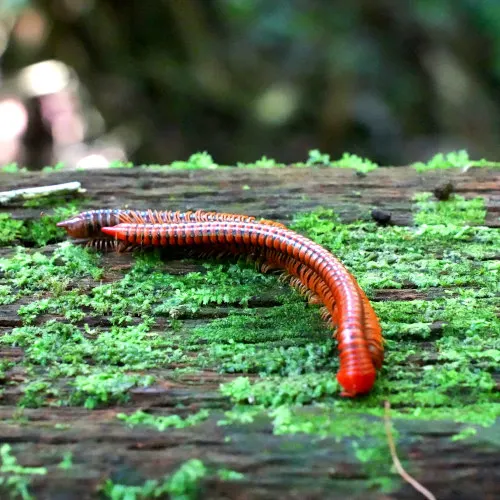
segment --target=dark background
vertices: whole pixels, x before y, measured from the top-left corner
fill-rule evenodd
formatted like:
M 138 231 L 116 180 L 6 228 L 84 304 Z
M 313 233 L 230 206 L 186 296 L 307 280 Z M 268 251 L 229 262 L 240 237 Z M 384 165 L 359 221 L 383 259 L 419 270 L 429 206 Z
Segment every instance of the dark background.
M 61 161 L 68 166 L 93 166 L 112 159 L 130 160 L 136 163 L 168 163 L 206 149 L 220 164 L 255 161 L 264 154 L 281 162 L 305 161 L 309 150 L 315 147 L 337 159 L 345 151 L 371 158 L 381 164 L 398 165 L 427 159 L 437 152 L 468 148 L 471 157 L 499 159 L 500 6 L 497 0 L 93 0 L 0 0 L 0 99 L 12 105 L 0 107 L 0 162 L 16 161 L 34 168 Z M 5 132 L 13 102 L 27 110 L 27 125 L 18 134 Z M 43 76 L 35 73 L 36 84 L 26 84 L 26 68 L 40 61 L 62 61 L 62 66 L 49 63 Z M 46 80 L 60 82 L 46 88 L 37 88 Z

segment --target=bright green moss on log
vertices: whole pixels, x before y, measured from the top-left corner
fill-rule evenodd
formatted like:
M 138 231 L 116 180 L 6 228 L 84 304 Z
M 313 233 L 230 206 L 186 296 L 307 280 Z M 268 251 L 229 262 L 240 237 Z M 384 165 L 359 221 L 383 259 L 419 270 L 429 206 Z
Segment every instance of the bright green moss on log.
M 416 225 L 477 225 L 484 224 L 486 213 L 484 199 L 480 197 L 469 200 L 457 195 L 453 195 L 449 200 L 443 201 L 431 200 L 432 193 L 420 193 L 414 197 L 418 211 L 414 214 L 414 221 Z
M 0 262 L 4 275 L 0 290 L 2 303 L 8 304 L 27 296 L 35 299 L 18 309 L 25 325 L 0 338 L 3 345 L 17 345 L 25 349 L 24 367 L 31 376 L 20 404 L 31 406 L 43 404 L 45 392 L 51 399 L 59 396 L 58 404 L 85 404 L 90 407 L 126 397 L 127 389 L 141 382 L 133 373 L 175 363 L 191 368 L 214 368 L 226 373 L 259 374 L 265 378 L 247 384 L 245 393 L 232 394 L 233 382 L 222 389 L 238 403 L 251 401 L 265 407 L 336 400 L 338 389 L 334 376 L 338 363 L 328 329 L 320 322 L 316 307 L 306 305 L 300 297 L 284 288 L 276 295 L 276 278 L 259 274 L 249 266 L 203 262 L 203 271 L 180 275 L 167 275 L 157 252 L 135 254 L 133 268 L 116 282 L 96 284 L 103 272 L 99 264 L 100 255 L 65 242 L 50 256 L 23 249 Z M 492 375 L 499 360 L 500 324 L 498 320 L 498 260 L 491 260 L 500 246 L 499 230 L 452 224 L 406 228 L 396 227 L 380 228 L 371 223 L 341 224 L 329 210 L 322 210 L 296 218 L 293 227 L 330 249 L 342 259 L 371 296 L 382 288 L 414 287 L 423 291 L 442 290 L 435 299 L 373 303 L 382 321 L 388 349 L 387 359 L 374 391 L 361 404 L 366 410 L 388 396 L 394 404 L 424 408 L 452 408 L 459 405 L 494 402 L 496 395 Z M 182 322 L 209 304 L 235 305 L 228 316 L 188 330 Z M 244 310 L 250 298 L 268 293 L 278 304 L 255 315 Z M 110 327 L 92 327 L 80 323 L 88 316 L 107 317 Z M 60 389 L 59 377 L 69 380 L 70 394 Z M 160 317 L 166 317 L 166 331 L 154 326 Z M 38 379 L 36 366 L 45 368 L 47 378 Z M 58 315 L 63 319 L 42 321 L 45 315 Z
M 53 210 L 51 215 L 41 215 L 39 219 L 27 221 L 14 220 L 9 213 L 0 213 L 0 247 L 5 246 L 10 246 L 22 243 L 30 246 L 33 245 L 39 247 L 62 240 L 65 236 L 65 231 L 61 228 L 56 227 L 56 223 L 66 219 L 78 212 L 79 204 L 75 203 L 71 203 L 63 207 L 58 207 Z M 46 206 L 52 206 L 49 202 Z M 45 205 L 36 205 L 39 207 Z

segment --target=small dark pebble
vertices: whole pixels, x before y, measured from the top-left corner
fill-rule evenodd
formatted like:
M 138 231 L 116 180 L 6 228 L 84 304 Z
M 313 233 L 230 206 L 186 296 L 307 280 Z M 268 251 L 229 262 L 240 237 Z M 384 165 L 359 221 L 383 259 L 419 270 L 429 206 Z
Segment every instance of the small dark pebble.
M 138 189 L 147 190 L 151 189 L 153 186 L 153 181 L 149 178 L 140 178 L 139 180 L 138 178 L 137 185 Z
M 449 199 L 451 195 L 455 190 L 454 184 L 451 181 L 447 182 L 437 186 L 433 191 L 434 196 L 439 200 L 441 201 L 445 201 Z
M 378 209 L 373 209 L 371 213 L 373 220 L 382 225 L 386 225 L 390 223 L 391 221 L 392 214 L 389 212 Z

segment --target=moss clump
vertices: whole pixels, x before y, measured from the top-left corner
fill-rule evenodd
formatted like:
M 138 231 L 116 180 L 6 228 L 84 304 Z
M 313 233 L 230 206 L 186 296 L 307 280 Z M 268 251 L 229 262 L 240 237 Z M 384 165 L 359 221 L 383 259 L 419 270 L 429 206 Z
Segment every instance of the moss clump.
M 411 165 L 419 172 L 425 172 L 430 170 L 456 168 L 481 167 L 497 168 L 500 167 L 500 162 L 493 162 L 482 159 L 480 160 L 471 160 L 467 151 L 465 150 L 461 150 L 457 151 L 453 151 L 445 154 L 439 153 L 434 156 L 427 162 L 418 162 Z
M 78 212 L 78 203 L 72 203 L 62 207 L 55 208 L 50 215 L 48 214 L 41 215 L 38 219 L 26 221 L 14 220 L 10 214 L 6 213 L 0 213 L 0 246 L 9 246 L 20 242 L 29 245 L 41 246 L 63 240 L 66 236 L 64 229 L 56 227 L 56 223 L 61 221 Z M 47 206 L 50 206 L 50 201 L 46 200 Z M 39 200 L 38 203 L 43 203 Z
M 83 404 L 85 408 L 92 409 L 99 405 L 127 401 L 129 396 L 128 392 L 131 388 L 139 386 L 145 387 L 152 384 L 155 380 L 153 376 L 149 375 L 118 373 L 110 369 L 110 372 L 100 371 L 94 374 L 87 374 L 83 376 L 77 376 L 73 383 L 75 389 L 71 396 L 69 404 Z
M 182 170 L 216 169 L 221 166 L 215 163 L 212 157 L 209 153 L 205 152 L 198 152 L 190 156 L 187 161 L 175 161 L 168 165 L 142 165 L 142 169 L 143 168 Z
M 275 160 L 271 158 L 267 158 L 266 156 L 262 156 L 260 159 L 252 163 L 238 163 L 236 167 L 243 168 L 282 168 L 286 166 L 286 164 L 280 163 Z
M 271 375 L 290 376 L 321 371 L 325 371 L 330 373 L 338 368 L 338 361 L 335 354 L 335 347 L 333 341 L 327 338 L 327 332 L 323 332 L 321 341 L 303 343 L 303 339 L 298 339 L 292 335 L 276 345 L 270 340 L 263 339 L 254 345 L 246 343 L 239 343 L 229 340 L 225 343 L 218 343 L 208 346 L 208 354 L 201 355 L 199 360 L 200 364 L 211 365 L 216 364 L 220 373 L 255 373 L 261 375 Z M 288 345 L 293 342 L 299 345 Z
M 482 226 L 474 227 L 454 225 L 423 226 L 418 228 L 398 227 L 380 228 L 374 223 L 357 222 L 347 225 L 340 223 L 329 210 L 319 210 L 312 214 L 299 216 L 294 222 L 292 227 L 307 234 L 314 240 L 327 248 L 340 258 L 357 278 L 361 285 L 370 295 L 375 289 L 413 287 L 420 289 L 428 289 L 432 287 L 457 287 L 456 294 L 466 291 L 461 287 L 471 286 L 483 289 L 485 295 L 491 296 L 497 288 L 497 276 L 488 260 L 494 257 L 500 244 L 500 234 L 498 230 Z
M 138 486 L 118 484 L 109 479 L 105 483 L 101 488 L 101 490 L 104 496 L 113 500 L 144 499 L 151 498 L 160 498 L 166 496 L 174 500 L 180 500 L 194 498 L 200 487 L 200 482 L 207 476 L 208 471 L 203 462 L 198 459 L 192 459 L 183 463 L 171 476 L 167 476 L 161 480 L 148 480 L 143 484 Z
M 470 225 L 479 225 L 484 224 L 486 213 L 484 199 L 480 197 L 469 200 L 465 200 L 462 196 L 454 195 L 450 200 L 444 201 L 435 201 L 430 199 L 432 195 L 431 193 L 419 193 L 415 198 L 417 211 L 414 216 L 414 221 L 416 225 L 459 225 L 463 226 Z
M 3 444 L 0 448 L 0 458 L 2 462 L 0 466 L 0 490 L 8 493 L 10 498 L 20 497 L 24 500 L 28 500 L 33 498 L 29 492 L 29 486 L 32 476 L 47 474 L 47 469 L 43 467 L 24 467 L 18 464 L 16 457 L 11 454 L 12 447 L 8 444 Z
M 378 165 L 370 160 L 365 158 L 362 158 L 356 155 L 348 153 L 344 153 L 341 159 L 336 161 L 330 162 L 329 166 L 334 167 L 346 168 L 350 168 L 354 169 L 358 172 L 363 173 L 367 173 L 374 170 L 378 168 Z
M 41 292 L 50 291 L 57 297 L 64 295 L 70 283 L 85 278 L 99 279 L 103 272 L 98 266 L 98 256 L 87 251 L 81 247 L 76 246 L 64 242 L 51 256 L 19 247 L 13 257 L 0 259 L 0 269 L 3 273 L 2 283 L 10 302 L 25 296 L 36 296 Z
M 365 174 L 378 168 L 378 165 L 372 161 L 347 152 L 343 154 L 339 160 L 332 160 L 329 154 L 322 153 L 316 149 L 309 151 L 308 159 L 304 162 L 298 162 L 289 166 L 301 168 L 304 167 L 316 167 L 321 166 L 339 168 L 351 168 L 362 174 Z M 215 162 L 211 155 L 206 152 L 199 152 L 192 155 L 185 161 L 176 161 L 166 165 L 152 164 L 154 165 L 142 165 L 141 168 L 163 169 L 174 170 L 188 170 L 211 169 L 230 168 L 225 165 L 220 165 Z M 239 168 L 282 168 L 288 165 L 271 158 L 264 156 L 254 162 L 246 163 L 238 162 L 236 166 Z M 113 162 L 109 168 L 130 168 L 134 166 L 129 162 Z
M 330 372 L 321 374 L 306 374 L 298 376 L 280 377 L 267 377 L 252 383 L 248 377 L 239 377 L 228 383 L 222 384 L 220 389 L 223 395 L 230 397 L 233 401 L 240 404 L 244 402 L 271 408 L 287 404 L 306 404 L 333 396 L 338 392 L 339 387 L 337 382 Z
M 210 413 L 208 410 L 204 409 L 196 413 L 183 418 L 178 415 L 158 416 L 147 413 L 139 410 L 129 415 L 122 413 L 117 414 L 117 418 L 125 422 L 128 426 L 132 427 L 137 425 L 141 425 L 153 427 L 159 431 L 163 431 L 170 428 L 181 429 L 199 424 L 207 419 Z
M 24 236 L 25 232 L 24 222 L 20 220 L 16 220 L 11 217 L 11 214 L 5 213 L 0 213 L 0 246 L 6 246 L 11 244 L 20 239 Z
M 196 349 L 199 361 L 191 369 L 207 364 L 207 348 L 200 348 L 201 337 L 181 335 L 183 328 L 179 318 L 195 314 L 201 306 L 220 303 L 244 305 L 268 286 L 275 286 L 275 280 L 269 276 L 264 276 L 249 268 L 234 264 L 204 264 L 201 271 L 180 276 L 165 274 L 159 253 L 139 254 L 131 271 L 120 280 L 107 284 L 97 284 L 103 272 L 99 265 L 99 255 L 65 242 L 51 256 L 21 249 L 10 258 L 0 260 L 0 267 L 4 274 L 1 297 L 4 303 L 11 303 L 30 294 L 35 300 L 20 307 L 18 313 L 25 324 L 0 337 L 0 344 L 24 347 L 25 355 L 20 364 L 26 369 L 28 379 L 24 388 L 24 396 L 19 403 L 24 406 L 39 406 L 45 404 L 83 404 L 88 408 L 124 400 L 129 387 L 152 383 L 152 378 L 139 375 L 138 371 L 185 363 L 192 359 L 188 352 Z M 87 315 L 99 317 L 106 315 L 111 326 L 97 328 L 81 323 Z M 154 329 L 156 320 L 166 315 L 171 325 L 167 330 Z M 43 315 L 58 315 L 61 319 L 43 320 Z M 38 376 L 42 366 L 45 377 Z
M 13 162 L 2 166 L 0 168 L 0 173 L 11 174 L 26 173 L 27 169 L 23 167 L 19 167 L 17 163 Z

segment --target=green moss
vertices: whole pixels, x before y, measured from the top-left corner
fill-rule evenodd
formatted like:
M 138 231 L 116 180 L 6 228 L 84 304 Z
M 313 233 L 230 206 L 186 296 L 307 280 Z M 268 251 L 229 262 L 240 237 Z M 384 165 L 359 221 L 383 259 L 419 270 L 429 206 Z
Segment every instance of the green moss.
M 351 168 L 363 174 L 367 173 L 379 167 L 377 164 L 369 160 L 350 153 L 345 152 L 339 160 L 333 161 L 329 154 L 325 154 L 316 149 L 309 151 L 307 162 L 297 162 L 289 166 L 300 168 L 314 166 L 326 166 L 340 168 Z M 200 152 L 191 155 L 187 161 L 175 161 L 168 165 L 142 165 L 143 168 L 183 170 L 204 169 L 213 169 L 228 168 L 228 166 L 217 164 L 214 160 L 211 155 L 206 152 Z M 240 168 L 254 169 L 255 168 L 282 168 L 288 165 L 271 158 L 264 156 L 254 162 L 246 163 L 238 162 L 236 166 Z M 112 168 L 129 168 L 134 165 L 128 163 L 117 162 Z
M 0 246 L 5 246 L 13 243 L 17 240 L 21 239 L 25 233 L 24 222 L 20 220 L 16 220 L 11 217 L 11 214 L 5 213 L 0 213 Z
M 33 377 L 24 388 L 25 393 L 19 404 L 30 406 L 48 404 L 58 396 L 57 404 L 83 404 L 89 408 L 125 399 L 127 390 L 134 385 L 141 384 L 142 378 L 133 372 L 188 362 L 191 358 L 188 354 L 191 349 L 200 352 L 199 365 L 206 365 L 210 355 L 203 356 L 199 336 L 181 337 L 182 325 L 178 317 L 195 313 L 201 306 L 213 304 L 247 304 L 249 299 L 259 294 L 263 288 L 276 282 L 271 276 L 263 276 L 250 268 L 234 264 L 205 264 L 202 272 L 190 273 L 184 276 L 173 276 L 165 273 L 158 253 L 140 254 L 137 258 L 133 269 L 120 280 L 109 284 L 98 285 L 93 282 L 101 277 L 102 271 L 98 265 L 99 254 L 65 243 L 58 247 L 51 256 L 20 249 L 12 258 L 0 260 L 0 268 L 4 273 L 3 303 L 11 303 L 24 296 L 35 293 L 34 300 L 20 307 L 18 312 L 25 324 L 0 337 L 0 344 L 23 347 L 26 352 L 22 362 Z M 80 322 L 87 316 L 108 316 L 112 327 L 94 329 Z M 156 317 L 163 315 L 171 318 L 172 330 L 151 332 Z M 70 390 L 58 394 L 55 388 L 56 381 L 68 377 Z M 49 380 L 38 380 L 35 368 L 43 366 Z M 62 316 L 60 321 L 49 320 L 34 326 L 46 314 Z
M 266 156 L 262 156 L 260 159 L 252 163 L 240 163 L 242 162 L 237 163 L 237 167 L 242 168 L 281 168 L 286 166 L 285 164 L 277 162 L 277 161 L 271 158 L 267 158 Z
M 338 365 L 335 355 L 335 349 L 333 341 L 329 340 L 326 334 L 321 342 L 303 344 L 303 340 L 296 342 L 304 345 L 273 345 L 269 339 L 262 339 L 261 345 L 250 345 L 246 343 L 236 343 L 229 340 L 225 343 L 216 343 L 208 347 L 208 354 L 199 355 L 199 361 L 202 366 L 216 364 L 220 372 L 227 373 L 256 373 L 260 375 L 267 375 L 276 374 L 282 376 L 295 375 L 320 371 L 330 371 L 336 369 Z M 288 344 L 292 343 L 294 339 L 293 335 L 283 340 Z
M 183 419 L 183 418 L 177 415 L 159 416 L 152 415 L 139 410 L 129 415 L 122 413 L 118 413 L 117 418 L 125 422 L 128 426 L 132 427 L 138 425 L 143 425 L 153 427 L 160 431 L 170 428 L 180 429 L 196 425 L 207 419 L 210 413 L 208 410 L 204 409 Z
M 196 498 L 201 482 L 208 472 L 206 467 L 203 462 L 197 459 L 191 459 L 182 464 L 171 476 L 167 476 L 162 480 L 148 480 L 143 485 L 135 486 L 114 483 L 109 478 L 101 488 L 101 490 L 105 497 L 114 500 L 129 500 L 155 498 L 162 498 L 166 495 L 173 500 L 187 500 Z
M 465 440 L 476 435 L 478 430 L 474 427 L 467 426 L 469 427 L 464 427 L 460 432 L 454 435 L 451 439 L 453 441 L 458 441 Z
M 362 158 L 356 155 L 348 153 L 344 153 L 341 159 L 330 163 L 330 166 L 334 167 L 347 168 L 352 168 L 359 172 L 363 173 L 367 173 L 378 168 L 378 165 L 368 159 Z
M 38 219 L 26 223 L 27 235 L 27 241 L 35 243 L 36 246 L 43 246 L 49 243 L 53 243 L 64 239 L 66 235 L 64 229 L 56 227 L 56 223 L 66 219 L 78 212 L 79 204 L 80 203 L 74 202 L 61 207 L 55 208 L 52 215 L 43 215 Z
M 239 377 L 227 383 L 221 385 L 220 392 L 238 404 L 248 403 L 272 408 L 287 404 L 306 404 L 325 399 L 331 398 L 338 392 L 339 386 L 331 372 L 319 374 L 306 374 L 298 376 L 278 377 L 266 377 L 252 383 L 248 377 Z
M 340 168 L 351 168 L 362 174 L 365 174 L 378 168 L 377 164 L 369 160 L 347 152 L 342 155 L 341 159 L 332 162 L 330 155 L 322 153 L 319 150 L 315 149 L 309 151 L 309 157 L 305 163 L 298 163 L 293 166 L 326 166 Z
M 37 408 L 42 406 L 46 403 L 48 399 L 57 396 L 57 391 L 53 386 L 50 381 L 46 381 L 41 379 L 37 379 L 25 385 L 23 389 L 23 394 L 18 403 L 19 407 Z
M 297 217 L 292 226 L 296 230 L 307 233 L 314 240 L 329 249 L 340 258 L 358 279 L 361 285 L 370 295 L 374 289 L 395 288 L 411 285 L 423 289 L 440 286 L 446 288 L 453 286 L 476 286 L 485 289 L 491 295 L 497 286 L 497 272 L 487 259 L 495 256 L 500 240 L 500 235 L 497 230 L 485 227 L 465 227 L 454 225 L 423 226 L 416 228 L 401 227 L 379 228 L 373 223 L 358 222 L 348 225 L 340 224 L 329 210 L 319 210 L 314 213 Z
M 0 490 L 8 493 L 10 498 L 21 498 L 24 500 L 29 500 L 33 498 L 29 492 L 29 486 L 32 476 L 39 475 L 46 475 L 47 469 L 43 467 L 24 467 L 18 464 L 17 459 L 11 453 L 12 447 L 8 444 L 3 444 L 0 448 L 0 458 L 2 462 L 0 469 Z
M 258 315 L 249 315 L 247 310 L 239 308 L 231 311 L 227 317 L 214 320 L 209 325 L 194 329 L 191 336 L 202 338 L 210 342 L 217 342 L 224 339 L 233 343 L 238 342 L 250 344 L 265 340 L 269 341 L 290 340 L 295 346 L 297 339 L 325 339 L 325 325 L 319 320 L 318 307 L 313 307 L 306 305 L 298 295 L 294 300 L 269 308 L 261 308 Z M 278 296 L 277 300 L 286 300 Z
M 107 372 L 101 371 L 95 374 L 89 374 L 82 376 L 77 376 L 73 383 L 75 389 L 71 396 L 70 404 L 83 404 L 85 408 L 92 409 L 99 405 L 127 401 L 129 396 L 128 392 L 131 388 L 139 386 L 144 387 L 152 384 L 155 380 L 153 376 L 148 375 L 117 373 L 114 371 Z
M 382 400 L 389 399 L 394 407 L 393 418 L 449 419 L 471 425 L 492 424 L 500 412 L 493 375 L 499 363 L 498 299 L 500 231 L 470 224 L 484 221 L 483 201 L 455 199 L 445 202 L 433 202 L 421 195 L 414 206 L 423 223 L 416 227 L 380 227 L 370 222 L 341 223 L 330 209 L 297 216 L 292 226 L 338 255 L 372 298 L 382 289 L 413 288 L 424 300 L 373 302 L 387 338 L 387 360 L 372 394 L 354 401 L 339 398 L 335 375 L 338 365 L 330 330 L 320 321 L 317 307 L 305 304 L 302 298 L 277 285 L 275 277 L 265 276 L 242 264 L 205 263 L 200 271 L 182 276 L 167 274 L 158 252 L 135 254 L 133 268 L 113 283 L 97 283 L 102 275 L 98 254 L 64 243 L 49 255 L 23 250 L 1 261 L 0 300 L 7 304 L 28 296 L 31 301 L 18 309 L 24 325 L 0 337 L 0 344 L 21 346 L 26 354 L 20 364 L 28 375 L 21 404 L 32 405 L 60 404 L 107 405 L 126 399 L 130 387 L 154 382 L 143 373 L 177 364 L 179 372 L 212 369 L 242 375 L 220 389 L 233 405 L 219 424 L 246 424 L 267 411 L 277 434 L 303 432 L 322 437 L 355 439 L 358 444 L 351 449 L 355 460 L 380 464 L 366 474 L 380 487 L 388 488 L 391 478 L 383 470 L 388 470 L 382 435 L 370 433 L 365 414 L 380 418 Z M 181 427 L 192 422 L 179 416 L 157 417 L 141 413 L 125 418 L 158 428 Z M 223 316 L 201 326 L 196 321 L 203 307 L 224 306 Z M 90 317 L 107 317 L 111 326 L 91 327 L 81 322 Z M 268 296 L 272 307 L 247 308 L 254 298 Z M 59 321 L 45 321 L 44 314 L 58 315 Z M 302 413 L 301 406 L 317 407 L 318 411 Z
M 57 296 L 63 295 L 71 280 L 79 280 L 86 277 L 96 279 L 101 277 L 102 271 L 97 264 L 99 257 L 78 246 L 74 246 L 68 243 L 63 243 L 51 256 L 19 247 L 12 258 L 0 258 L 0 270 L 4 273 L 2 286 L 6 287 L 15 299 L 29 295 L 35 295 L 40 292 L 51 291 Z
M 73 454 L 70 450 L 69 452 L 65 452 L 61 461 L 58 465 L 58 468 L 64 470 L 70 470 L 73 466 Z
M 325 411 L 326 407 L 317 406 L 314 412 L 307 411 L 299 408 L 293 409 L 286 405 L 276 407 L 269 413 L 273 420 L 274 434 L 294 434 L 299 433 L 314 434 L 320 437 L 334 437 L 338 440 L 348 437 L 359 438 L 366 436 L 383 436 L 384 430 L 379 421 L 377 426 L 373 418 L 365 416 L 359 416 L 359 418 L 353 418 L 353 412 L 343 412 L 340 408 L 335 411 Z
M 46 195 L 28 199 L 23 203 L 23 207 L 30 208 L 59 208 L 65 205 L 68 201 L 68 195 Z M 70 206 L 72 210 L 77 207 L 73 202 Z M 72 212 L 73 214 L 77 212 Z
M 411 284 L 423 290 L 440 289 L 435 299 L 391 302 L 375 302 L 374 306 L 381 319 L 388 350 L 385 366 L 371 395 L 353 402 L 338 399 L 338 386 L 334 377 L 336 369 L 335 361 L 328 363 L 330 352 L 326 351 L 318 358 L 315 354 L 309 371 L 303 364 L 307 357 L 300 335 L 283 322 L 281 328 L 294 344 L 292 349 L 282 346 L 257 349 L 266 336 L 254 337 L 264 320 L 251 319 L 248 324 L 238 315 L 214 321 L 205 331 L 207 340 L 218 342 L 225 335 L 233 340 L 225 347 L 214 346 L 212 354 L 221 358 L 223 371 L 257 373 L 263 378 L 241 377 L 221 386 L 222 393 L 232 399 L 239 411 L 230 411 L 223 423 L 251 421 L 263 408 L 280 408 L 290 410 L 295 405 L 323 402 L 328 413 L 335 409 L 330 425 L 326 416 L 309 415 L 302 421 L 293 421 L 291 426 L 276 426 L 275 432 L 308 432 L 318 435 L 331 435 L 338 419 L 338 411 L 350 412 L 346 420 L 351 420 L 355 429 L 364 429 L 364 424 L 351 411 L 382 415 L 377 408 L 385 398 L 404 409 L 393 418 L 451 419 L 459 421 L 490 424 L 498 417 L 500 406 L 496 401 L 496 386 L 492 375 L 499 363 L 500 341 L 500 324 L 498 320 L 498 262 L 492 259 L 500 246 L 500 235 L 497 230 L 484 227 L 466 227 L 455 225 L 409 228 L 393 227 L 381 229 L 370 223 L 341 224 L 331 211 L 319 210 L 314 213 L 298 216 L 293 223 L 294 228 L 309 235 L 316 241 L 330 249 L 344 261 L 370 295 L 377 289 Z M 238 333 L 242 331 L 251 331 L 249 346 Z M 318 344 L 311 337 L 308 349 L 317 353 Z M 272 327 L 269 339 L 283 342 Z M 340 427 L 339 433 L 347 435 L 354 430 Z M 421 341 L 426 341 L 429 346 L 422 354 Z M 420 356 L 422 360 L 416 364 L 411 360 Z
M 135 165 L 131 162 L 128 162 L 117 160 L 113 161 L 111 161 L 108 166 L 108 168 L 133 168 L 134 166 Z
M 466 200 L 462 197 L 454 194 L 451 199 L 446 201 L 438 201 L 430 200 L 432 193 L 420 193 L 415 198 L 417 211 L 413 218 L 416 225 L 421 225 L 425 224 L 430 225 L 477 225 L 484 224 L 486 213 L 485 203 L 483 197 L 478 197 L 470 200 Z
M 0 173 L 11 174 L 26 173 L 27 169 L 23 167 L 21 169 L 16 162 L 12 163 L 10 163 L 0 167 Z
M 42 168 L 42 172 L 45 173 L 52 173 L 60 171 L 65 169 L 66 168 L 64 163 L 63 162 L 59 162 L 53 166 L 46 166 Z
M 205 152 L 199 152 L 191 155 L 187 161 L 175 161 L 168 165 L 142 165 L 143 168 L 183 170 L 211 169 L 215 169 L 219 168 L 219 164 L 215 163 L 212 157 L 209 153 Z
M 204 263 L 204 272 L 194 272 L 182 277 L 166 274 L 157 253 L 138 255 L 133 269 L 121 281 L 94 288 L 92 306 L 98 314 L 110 314 L 112 323 L 125 323 L 130 315 L 139 315 L 144 318 L 156 315 L 176 318 L 183 315 L 195 313 L 202 305 L 232 303 L 246 305 L 251 298 L 259 293 L 261 285 L 269 281 L 269 277 L 260 275 L 252 270 L 233 264 L 216 265 Z M 111 303 L 108 299 L 111 295 L 117 299 Z
M 33 244 L 37 246 L 44 246 L 49 243 L 53 243 L 57 241 L 62 241 L 66 235 L 64 229 L 56 227 L 56 223 L 61 221 L 78 212 L 79 203 L 72 203 L 62 207 L 56 207 L 51 215 L 46 214 L 41 216 L 37 219 L 26 221 L 14 220 L 9 213 L 0 213 L 0 246 L 5 246 L 20 242 L 28 244 Z M 48 198 L 45 201 L 37 200 L 37 202 L 42 204 L 35 206 L 53 206 L 52 202 L 56 203 L 55 199 Z M 33 199 L 30 203 L 34 203 Z
M 482 159 L 483 160 L 471 160 L 467 151 L 465 150 L 460 150 L 447 153 L 448 154 L 438 153 L 427 162 L 418 162 L 412 165 L 418 172 L 424 172 L 430 170 L 456 168 L 480 167 L 499 168 L 500 166 L 500 162 L 493 162 Z
M 220 480 L 227 481 L 237 481 L 241 480 L 245 478 L 245 475 L 239 472 L 232 470 L 224 468 L 217 470 L 217 475 Z
M 234 423 L 247 424 L 252 423 L 257 416 L 262 414 L 262 407 L 258 406 L 250 406 L 246 400 L 246 404 L 235 404 L 231 410 L 227 410 L 224 414 L 224 418 L 219 420 L 217 423 L 220 426 L 225 426 L 230 425 Z

